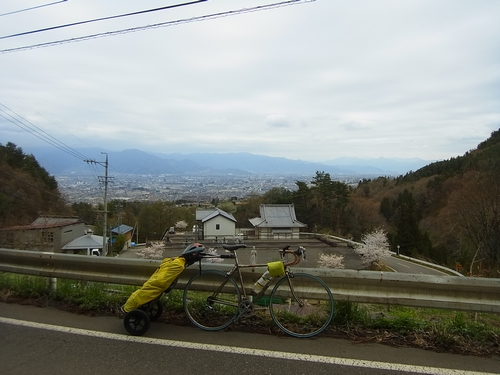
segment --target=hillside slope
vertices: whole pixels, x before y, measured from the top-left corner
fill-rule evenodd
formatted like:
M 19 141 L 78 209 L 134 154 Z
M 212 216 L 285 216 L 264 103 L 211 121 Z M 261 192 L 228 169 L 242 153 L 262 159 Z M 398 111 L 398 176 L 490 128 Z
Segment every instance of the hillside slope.
M 478 145 L 477 149 L 468 152 L 462 156 L 430 164 L 416 171 L 394 179 L 381 178 L 361 182 L 354 195 L 354 201 L 366 210 L 370 207 L 372 218 L 377 218 L 379 224 L 388 228 L 393 246 L 399 245 L 403 254 L 422 257 L 462 269 L 471 274 L 491 274 L 498 277 L 496 269 L 500 269 L 500 130 L 493 132 L 490 138 Z
M 29 224 L 40 214 L 65 214 L 68 209 L 64 201 L 61 197 L 55 178 L 49 175 L 45 169 L 41 167 L 32 155 L 26 155 L 22 149 L 11 143 L 7 143 L 5 146 L 0 144 L 0 174 L 2 182 L 0 189 L 0 227 L 6 227 L 16 225 L 25 225 Z

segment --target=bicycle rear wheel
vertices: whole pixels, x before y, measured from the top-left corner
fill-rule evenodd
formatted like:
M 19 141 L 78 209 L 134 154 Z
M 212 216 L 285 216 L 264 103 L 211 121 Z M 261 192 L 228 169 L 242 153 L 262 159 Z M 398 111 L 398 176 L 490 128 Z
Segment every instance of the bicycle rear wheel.
M 223 272 L 215 270 L 207 270 L 192 277 L 185 288 L 183 298 L 184 309 L 190 321 L 196 326 L 205 330 L 214 331 L 223 329 L 230 325 L 237 317 L 239 313 L 239 304 L 241 300 L 241 295 L 237 284 L 233 278 L 229 277 Z M 221 288 L 219 292 L 214 292 L 217 288 Z
M 334 311 L 334 301 L 331 292 L 326 284 L 322 280 L 315 276 L 302 273 L 290 275 L 290 280 L 285 276 L 278 281 L 271 293 L 269 309 L 274 323 L 284 332 L 295 337 L 311 337 L 316 335 L 323 331 L 330 323 L 333 317 Z

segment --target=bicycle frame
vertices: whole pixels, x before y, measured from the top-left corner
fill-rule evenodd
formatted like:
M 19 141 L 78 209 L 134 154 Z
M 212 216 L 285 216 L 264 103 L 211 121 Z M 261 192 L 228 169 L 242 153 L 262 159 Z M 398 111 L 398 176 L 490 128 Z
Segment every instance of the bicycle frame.
M 217 258 L 228 259 L 234 259 L 234 265 L 231 270 L 225 273 L 226 275 L 226 281 L 221 284 L 213 294 L 214 296 L 221 292 L 227 283 L 228 279 L 231 277 L 237 272 L 238 276 L 238 287 L 242 296 L 242 301 L 250 301 L 249 296 L 244 286 L 243 276 L 241 270 L 245 268 L 250 268 L 267 267 L 267 264 L 245 264 L 243 265 L 239 264 L 238 256 L 236 252 L 238 247 L 232 250 L 230 248 L 230 246 L 224 246 L 225 249 L 231 251 L 230 256 L 225 254 L 213 257 Z M 293 298 L 299 302 L 300 302 L 299 298 L 296 296 L 291 278 L 293 275 L 289 267 L 300 262 L 300 256 L 304 256 L 305 249 L 301 247 L 296 251 L 289 250 L 289 245 L 284 248 L 279 250 L 281 259 L 284 263 L 285 267 L 284 277 L 286 276 Z M 256 294 L 251 294 L 252 298 L 251 302 L 254 303 L 263 297 L 268 289 L 273 283 L 271 282 L 266 285 Z M 284 262 L 284 259 L 285 254 L 290 254 L 294 256 L 294 260 L 291 262 Z M 201 271 L 201 262 L 200 264 L 200 273 Z M 246 246 L 241 246 L 242 248 Z
M 269 309 L 269 315 L 280 330 L 294 337 L 311 337 L 323 331 L 328 325 L 333 317 L 333 297 L 327 285 L 318 277 L 302 272 L 293 273 L 290 267 L 300 262 L 302 256 L 305 260 L 305 249 L 301 246 L 295 251 L 288 250 L 289 246 L 280 250 L 280 260 L 283 264 L 283 276 L 279 271 L 280 277 L 275 277 L 275 282 L 258 282 L 262 289 L 250 291 L 245 286 L 242 269 L 265 267 L 272 273 L 276 268 L 281 269 L 281 264 L 240 264 L 236 251 L 246 245 L 223 245 L 224 249 L 230 251 L 230 254 L 202 254 L 208 258 L 233 259 L 235 263 L 227 273 L 220 270 L 202 270 L 200 261 L 200 273 L 192 277 L 186 286 L 183 297 L 184 309 L 191 322 L 199 328 L 210 331 L 216 331 L 226 328 L 236 320 L 242 318 L 250 317 L 254 314 L 256 309 L 261 310 Z M 258 303 L 273 284 L 270 296 L 269 303 Z M 289 259 L 286 255 L 293 255 L 293 260 Z

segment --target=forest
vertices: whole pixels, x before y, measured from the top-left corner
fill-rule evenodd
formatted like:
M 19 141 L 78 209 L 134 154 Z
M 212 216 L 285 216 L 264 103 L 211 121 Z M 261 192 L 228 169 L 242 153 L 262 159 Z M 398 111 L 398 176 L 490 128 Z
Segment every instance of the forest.
M 500 277 L 500 130 L 493 132 L 489 138 L 462 156 L 434 163 L 400 177 L 382 177 L 360 180 L 356 187 L 337 181 L 328 173 L 318 170 L 309 182 L 297 181 L 294 191 L 276 187 L 261 195 L 252 194 L 239 201 L 220 201 L 216 196 L 208 203 L 234 215 L 240 228 L 250 227 L 248 219 L 259 216 L 259 204 L 294 204 L 297 219 L 308 225 L 307 232 L 337 235 L 357 241 L 366 233 L 382 228 L 387 232 L 391 250 L 396 251 L 398 244 L 400 253 L 459 269 L 466 275 Z M 15 144 L 0 145 L 0 169 L 3 181 L 0 187 L 0 227 L 30 224 L 41 212 L 45 215 L 73 215 L 94 226 L 96 233 L 102 233 L 102 205 L 94 207 L 87 203 L 66 202 L 59 191 L 56 180 L 41 167 L 32 155 L 27 155 Z M 159 201 L 155 202 L 121 201 L 111 199 L 108 203 L 108 226 L 126 224 L 132 226 L 138 223 L 139 242 L 160 239 L 166 229 L 181 221 L 194 225 L 196 206 L 188 202 Z

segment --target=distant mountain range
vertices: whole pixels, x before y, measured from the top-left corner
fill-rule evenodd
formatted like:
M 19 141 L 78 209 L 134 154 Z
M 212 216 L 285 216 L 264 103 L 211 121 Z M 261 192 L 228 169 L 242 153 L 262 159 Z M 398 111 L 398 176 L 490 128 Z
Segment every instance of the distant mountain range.
M 108 153 L 109 173 L 153 175 L 167 174 L 180 175 L 211 175 L 232 174 L 236 175 L 255 174 L 305 174 L 314 175 L 317 170 L 329 173 L 333 176 L 396 176 L 403 175 L 410 171 L 415 171 L 431 162 L 420 159 L 394 159 L 380 158 L 376 159 L 344 158 L 334 159 L 319 163 L 288 159 L 280 157 L 272 157 L 247 153 L 196 153 L 186 154 L 174 153 L 168 154 L 150 153 L 134 149 L 126 150 L 119 152 L 91 149 L 74 149 L 82 157 L 74 157 L 64 151 L 44 148 L 39 148 L 23 151 L 33 154 L 39 163 L 52 175 L 58 175 L 72 173 L 89 174 L 91 170 L 83 159 L 89 159 L 102 163 L 107 159 L 103 152 Z

